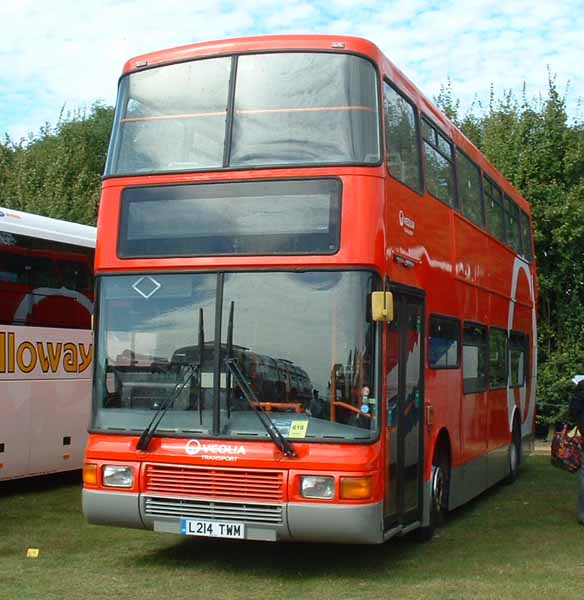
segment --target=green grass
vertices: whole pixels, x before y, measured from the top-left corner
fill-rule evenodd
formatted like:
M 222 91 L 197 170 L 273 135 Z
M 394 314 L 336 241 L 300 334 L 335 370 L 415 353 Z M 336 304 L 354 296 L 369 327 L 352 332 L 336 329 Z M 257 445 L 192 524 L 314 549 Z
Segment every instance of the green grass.
M 393 540 L 382 546 L 345 546 L 260 543 L 194 539 L 142 531 L 91 526 L 85 523 L 80 512 L 80 487 L 77 475 L 0 485 L 0 599 L 63 599 L 136 598 L 143 600 L 167 596 L 169 600 L 206 598 L 227 600 L 248 598 L 287 599 L 437 598 L 506 599 L 582 598 L 584 581 L 584 528 L 576 523 L 577 477 L 550 467 L 548 457 L 536 456 L 529 458 L 518 481 L 511 486 L 498 486 L 453 514 L 431 542 L 423 544 L 407 538 Z M 28 547 L 40 548 L 39 559 L 26 558 Z

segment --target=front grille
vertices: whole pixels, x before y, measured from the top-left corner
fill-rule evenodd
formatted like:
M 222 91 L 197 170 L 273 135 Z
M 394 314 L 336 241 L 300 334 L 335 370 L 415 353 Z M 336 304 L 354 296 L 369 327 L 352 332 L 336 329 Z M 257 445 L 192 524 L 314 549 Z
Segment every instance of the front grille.
M 233 521 L 260 524 L 282 524 L 283 505 L 276 505 L 245 503 L 232 503 L 208 501 L 191 500 L 175 498 L 144 497 L 144 515 L 152 517 L 165 517 L 203 519 L 215 519 L 223 521 Z
M 284 495 L 285 486 L 284 473 L 280 471 L 248 471 L 244 469 L 228 469 L 209 467 L 198 467 L 150 464 L 146 466 L 143 492 L 149 495 L 174 495 L 184 497 L 189 497 L 233 499 L 281 502 L 285 500 Z

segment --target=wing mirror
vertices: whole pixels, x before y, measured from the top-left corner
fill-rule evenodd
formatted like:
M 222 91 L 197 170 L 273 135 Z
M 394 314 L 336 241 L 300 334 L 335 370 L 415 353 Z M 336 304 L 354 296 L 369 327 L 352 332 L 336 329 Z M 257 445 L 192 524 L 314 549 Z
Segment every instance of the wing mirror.
M 371 317 L 374 322 L 389 322 L 393 321 L 394 315 L 393 294 L 389 292 L 376 291 L 371 294 Z

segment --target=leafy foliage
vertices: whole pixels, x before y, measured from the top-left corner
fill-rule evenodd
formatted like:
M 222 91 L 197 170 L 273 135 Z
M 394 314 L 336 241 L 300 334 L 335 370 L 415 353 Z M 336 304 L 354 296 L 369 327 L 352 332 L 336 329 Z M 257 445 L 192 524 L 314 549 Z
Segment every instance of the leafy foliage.
M 31 135 L 27 142 L 14 143 L 8 137 L 0 146 L 0 205 L 20 210 L 86 224 L 95 224 L 99 199 L 101 178 L 104 168 L 114 109 L 95 103 L 87 114 L 79 111 L 60 120 L 54 128 L 46 124 L 36 135 Z

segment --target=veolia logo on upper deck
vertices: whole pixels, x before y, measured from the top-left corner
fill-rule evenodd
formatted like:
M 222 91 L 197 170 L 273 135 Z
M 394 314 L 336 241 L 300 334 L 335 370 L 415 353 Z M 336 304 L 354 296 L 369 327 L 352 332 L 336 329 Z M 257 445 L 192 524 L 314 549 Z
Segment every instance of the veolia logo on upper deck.
M 415 228 L 415 221 L 412 219 L 406 216 L 402 209 L 400 210 L 398 215 L 399 219 L 399 223 L 402 228 L 404 228 L 405 232 L 409 234 L 409 235 L 413 235 Z
M 244 446 L 240 445 L 238 446 L 222 444 L 203 444 L 198 440 L 194 439 L 186 443 L 185 452 L 189 455 L 193 456 L 201 454 L 237 455 L 244 455 L 246 452 Z

